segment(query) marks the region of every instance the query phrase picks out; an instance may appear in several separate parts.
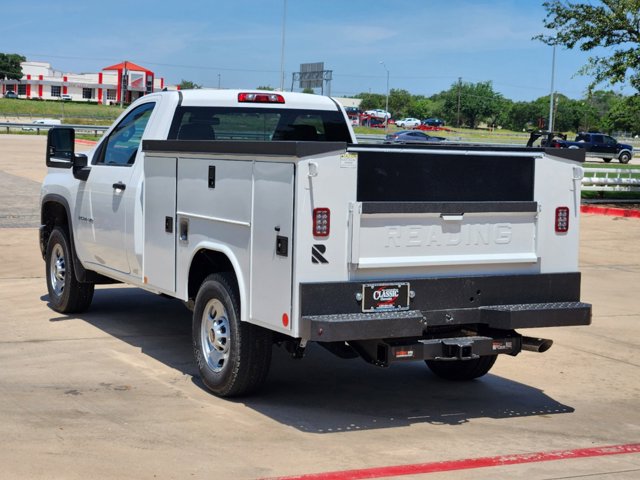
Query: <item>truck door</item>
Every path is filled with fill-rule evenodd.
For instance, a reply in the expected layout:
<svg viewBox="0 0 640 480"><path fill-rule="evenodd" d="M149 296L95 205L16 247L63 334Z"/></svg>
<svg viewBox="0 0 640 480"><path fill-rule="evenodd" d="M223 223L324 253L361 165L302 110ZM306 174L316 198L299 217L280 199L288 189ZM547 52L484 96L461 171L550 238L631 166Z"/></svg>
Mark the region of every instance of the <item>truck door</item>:
<svg viewBox="0 0 640 480"><path fill-rule="evenodd" d="M607 154L606 156L610 158L615 158L617 151L617 141L613 137L605 135L603 138L603 145L602 152Z"/></svg>
<svg viewBox="0 0 640 480"><path fill-rule="evenodd" d="M78 247L82 250L79 254L83 260L125 273L130 273L130 268L125 247L125 237L134 233L127 231L126 215L132 215L134 202L139 194L129 182L137 158L142 137L155 103L150 102L140 105L124 117L97 149L92 160L91 171L87 180L79 189L78 196L79 218L77 222Z"/></svg>

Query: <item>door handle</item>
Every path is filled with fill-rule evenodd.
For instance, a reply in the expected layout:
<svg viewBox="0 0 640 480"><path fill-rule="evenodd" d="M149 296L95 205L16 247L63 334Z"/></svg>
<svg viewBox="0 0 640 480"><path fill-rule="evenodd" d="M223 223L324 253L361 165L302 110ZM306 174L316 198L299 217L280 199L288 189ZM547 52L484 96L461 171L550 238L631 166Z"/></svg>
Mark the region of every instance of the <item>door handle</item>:
<svg viewBox="0 0 640 480"><path fill-rule="evenodd" d="M112 185L113 189L120 190L124 191L126 189L126 185L125 184L121 182L117 182Z"/></svg>

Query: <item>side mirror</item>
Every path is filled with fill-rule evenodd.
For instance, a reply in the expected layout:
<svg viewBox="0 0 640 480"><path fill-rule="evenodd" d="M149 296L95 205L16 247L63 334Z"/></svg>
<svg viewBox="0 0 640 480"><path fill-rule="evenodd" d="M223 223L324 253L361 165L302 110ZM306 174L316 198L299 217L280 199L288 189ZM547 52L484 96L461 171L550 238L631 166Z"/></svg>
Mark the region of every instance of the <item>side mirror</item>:
<svg viewBox="0 0 640 480"><path fill-rule="evenodd" d="M87 166L88 164L88 159L87 155L83 154L74 154L72 161L73 171L74 178L84 181L88 179L91 168Z"/></svg>
<svg viewBox="0 0 640 480"><path fill-rule="evenodd" d="M46 164L48 167L59 168L71 168L74 155L74 149L75 133L73 128L60 127L49 129L47 137Z"/></svg>

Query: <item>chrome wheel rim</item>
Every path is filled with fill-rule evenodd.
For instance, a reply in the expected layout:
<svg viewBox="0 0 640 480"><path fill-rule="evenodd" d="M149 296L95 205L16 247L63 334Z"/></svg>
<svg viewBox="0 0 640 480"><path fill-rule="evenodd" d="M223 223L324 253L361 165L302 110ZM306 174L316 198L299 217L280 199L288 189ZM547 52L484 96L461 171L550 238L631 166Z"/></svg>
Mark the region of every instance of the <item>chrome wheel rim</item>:
<svg viewBox="0 0 640 480"><path fill-rule="evenodd" d="M63 248L60 244L56 244L52 249L50 263L50 281L53 292L57 296L61 296L64 290L65 285L66 265Z"/></svg>
<svg viewBox="0 0 640 480"><path fill-rule="evenodd" d="M213 299L208 301L204 309L201 325L201 341L204 357L207 364L214 372L221 372L226 365L229 357L230 339L230 331L227 311L223 304L217 299Z"/></svg>

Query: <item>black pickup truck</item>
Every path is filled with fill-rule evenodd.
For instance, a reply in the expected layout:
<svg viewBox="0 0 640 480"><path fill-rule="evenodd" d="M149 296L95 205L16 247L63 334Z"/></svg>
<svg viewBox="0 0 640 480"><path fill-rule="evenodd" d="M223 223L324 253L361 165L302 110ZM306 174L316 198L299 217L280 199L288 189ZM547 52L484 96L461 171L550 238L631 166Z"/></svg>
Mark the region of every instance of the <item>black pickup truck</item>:
<svg viewBox="0 0 640 480"><path fill-rule="evenodd" d="M615 138L601 133L593 132L581 132L576 137L575 141L566 141L566 135L547 135L542 141L542 145L557 148L581 148L585 149L586 156L603 158L604 162L609 163L613 158L618 159L620 163L627 164L633 156L633 146L619 143Z"/></svg>

